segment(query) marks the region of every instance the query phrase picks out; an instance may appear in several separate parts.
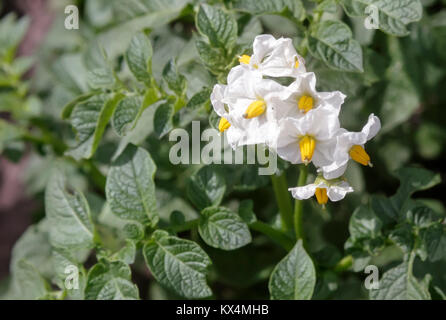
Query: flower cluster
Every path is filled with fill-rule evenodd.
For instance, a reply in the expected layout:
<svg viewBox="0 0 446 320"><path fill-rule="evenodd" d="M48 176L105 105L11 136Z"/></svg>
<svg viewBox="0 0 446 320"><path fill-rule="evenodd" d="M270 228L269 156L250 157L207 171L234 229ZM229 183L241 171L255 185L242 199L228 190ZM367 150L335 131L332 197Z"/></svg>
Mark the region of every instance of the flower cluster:
<svg viewBox="0 0 446 320"><path fill-rule="evenodd" d="M254 39L252 56L244 55L239 58L240 64L229 71L226 85L216 84L211 95L211 101L215 111L220 117L219 130L226 133L228 142L234 149L240 146L261 143L265 144L282 158L294 164L302 163L307 165L311 162L317 168L318 176L313 184L289 189L295 199L307 199L314 195L322 206L329 200L336 201L343 199L346 194L354 190L342 177L350 159L365 165L372 166L370 159L364 148L364 144L376 135L380 128L380 120L372 114L361 132L350 132L340 127L339 116L341 106L346 96L339 91L329 92L317 92L316 87L316 75L312 72L307 72L303 58L298 55L290 39L281 38L277 39L270 35L259 35ZM290 77L294 80L289 86L283 86L273 79L279 77Z"/></svg>

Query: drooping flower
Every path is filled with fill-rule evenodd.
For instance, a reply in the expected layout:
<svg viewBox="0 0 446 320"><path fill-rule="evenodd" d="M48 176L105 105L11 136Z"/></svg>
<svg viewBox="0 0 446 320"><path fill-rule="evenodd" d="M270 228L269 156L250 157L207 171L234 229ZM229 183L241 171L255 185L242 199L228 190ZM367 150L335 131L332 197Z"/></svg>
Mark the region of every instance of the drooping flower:
<svg viewBox="0 0 446 320"><path fill-rule="evenodd" d="M367 123L360 132L350 132L344 129L340 130L336 137L336 141L333 142L332 160L330 164L321 167L320 171L321 171L326 179L332 179L343 175L347 167L349 159L351 159L365 166L372 166L369 155L366 152L364 148L365 143L371 139L377 134L381 127L380 119L373 114L371 114L368 119Z"/></svg>
<svg viewBox="0 0 446 320"><path fill-rule="evenodd" d="M282 107L282 101L288 97L289 93L286 88L275 81L268 79L263 79L262 75L256 71L250 70L247 66L240 65L232 69L228 76L228 85L216 85L211 96L211 101L215 111L221 118L219 124L219 131L227 133L228 143L234 148L242 145L266 143L270 140L270 133L277 131L277 122L276 109Z"/></svg>
<svg viewBox="0 0 446 320"><path fill-rule="evenodd" d="M243 55L239 58L239 62L244 65L246 65L253 69L258 70L262 75L274 77L295 77L306 72L305 63L302 57L298 55L292 43L292 39L288 38L282 38L276 39L271 35L259 35L254 39L252 56Z"/></svg>
<svg viewBox="0 0 446 320"><path fill-rule="evenodd" d="M333 143L333 140L340 127L337 110L329 105L325 105L320 107L300 118L290 117L280 120L277 133L273 142L273 147L280 157L294 164L302 163L306 164L313 162L316 167L320 167L329 164L331 160L330 147Z"/></svg>
<svg viewBox="0 0 446 320"><path fill-rule="evenodd" d="M328 201L329 198L333 202L341 200L346 196L346 194L354 191L352 187L348 183L348 182L342 179L327 180L321 177L317 177L314 183L299 187L291 188L287 189L292 193L292 196L296 199L301 200L308 199L315 195L318 203L324 206Z"/></svg>
<svg viewBox="0 0 446 320"><path fill-rule="evenodd" d="M318 92L316 89L316 77L313 72L309 72L300 75L297 79L286 88L291 92L287 100L283 101L286 106L278 111L278 117L302 117L307 113L321 106L328 105L335 109L339 112L346 96L339 91L327 92Z"/></svg>

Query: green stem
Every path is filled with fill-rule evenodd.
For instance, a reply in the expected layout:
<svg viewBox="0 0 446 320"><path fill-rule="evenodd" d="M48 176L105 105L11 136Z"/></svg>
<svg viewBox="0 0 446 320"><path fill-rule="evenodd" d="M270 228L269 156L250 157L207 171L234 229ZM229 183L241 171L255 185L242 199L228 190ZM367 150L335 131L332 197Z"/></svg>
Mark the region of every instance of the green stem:
<svg viewBox="0 0 446 320"><path fill-rule="evenodd" d="M257 231L267 236L272 240L281 246L287 251L290 251L293 247L293 241L286 235L280 231L261 221L255 221L255 222L249 225L249 227L253 230Z"/></svg>
<svg viewBox="0 0 446 320"><path fill-rule="evenodd" d="M277 204L278 205L281 218L282 226L283 230L286 231L292 230L293 221L292 214L292 206L288 190L288 186L285 173L284 173L279 176L275 175L271 175L272 184L273 186Z"/></svg>
<svg viewBox="0 0 446 320"><path fill-rule="evenodd" d="M296 198L295 202L294 213L294 227L296 238L296 240L302 239L302 241L305 247L305 240L303 230L303 201L301 200L297 200ZM308 171L307 170L307 166L303 165L300 165L300 171L298 181L298 186L302 186L305 185L307 178Z"/></svg>
<svg viewBox="0 0 446 320"><path fill-rule="evenodd" d="M177 233L186 231L198 226L199 222L199 218L195 219L187 221L181 225L178 225L170 227L171 230Z"/></svg>
<svg viewBox="0 0 446 320"><path fill-rule="evenodd" d="M348 270L352 265L353 261L353 259L351 255L347 255L349 256L346 256L339 261L334 268L335 273L336 272L340 272Z"/></svg>

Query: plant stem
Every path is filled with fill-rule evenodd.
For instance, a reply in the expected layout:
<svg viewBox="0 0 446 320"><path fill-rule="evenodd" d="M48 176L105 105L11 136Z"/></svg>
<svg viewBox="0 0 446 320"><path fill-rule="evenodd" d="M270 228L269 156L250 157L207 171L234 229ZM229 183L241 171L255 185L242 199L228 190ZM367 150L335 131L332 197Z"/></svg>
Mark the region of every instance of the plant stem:
<svg viewBox="0 0 446 320"><path fill-rule="evenodd" d="M353 260L351 255L347 255L349 256L346 256L339 261L334 268L334 271L337 272L341 272L346 270L350 268L352 265Z"/></svg>
<svg viewBox="0 0 446 320"><path fill-rule="evenodd" d="M303 201L301 200L297 200L296 198L295 202L294 213L294 227L296 238L296 240L302 239L303 244L305 248L305 241L303 231L303 223L302 219L303 215ZM306 183L307 177L307 166L303 165L300 165L300 171L298 181L298 186L302 186Z"/></svg>
<svg viewBox="0 0 446 320"><path fill-rule="evenodd" d="M290 251L294 245L292 240L286 235L280 231L261 221L256 221L249 225L251 229L259 232L267 236L272 240L281 246L287 251Z"/></svg>
<svg viewBox="0 0 446 320"><path fill-rule="evenodd" d="M280 174L279 176L275 175L271 175L271 178L274 191L281 218L282 226L283 230L286 231L292 230L293 221L292 214L292 206L288 190L288 186L285 173Z"/></svg>
<svg viewBox="0 0 446 320"><path fill-rule="evenodd" d="M199 218L195 219L187 221L181 225L174 226L170 227L171 230L177 233L186 231L198 226L199 222Z"/></svg>

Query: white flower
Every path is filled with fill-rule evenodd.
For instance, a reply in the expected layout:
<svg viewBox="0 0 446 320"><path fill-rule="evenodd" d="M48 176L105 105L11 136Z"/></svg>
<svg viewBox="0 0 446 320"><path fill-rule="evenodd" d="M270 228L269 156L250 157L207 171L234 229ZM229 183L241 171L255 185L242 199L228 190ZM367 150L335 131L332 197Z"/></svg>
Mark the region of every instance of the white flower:
<svg viewBox="0 0 446 320"><path fill-rule="evenodd" d="M329 105L320 107L300 118L292 118L290 117L282 119L279 123L279 129L275 137L273 147L280 157L294 164L313 162L316 167L327 165L331 162L330 146L334 143L333 139L340 128L338 116L338 111Z"/></svg>
<svg viewBox="0 0 446 320"><path fill-rule="evenodd" d="M282 106L282 100L286 99L289 94L285 87L272 80L264 79L260 73L252 70L246 66L241 65L233 68L228 75L228 83L226 86L220 85L216 85L211 96L211 101L217 114L222 117L219 124L219 128L221 132L227 132L228 143L234 148L243 145L265 143L270 141L270 133L277 131L277 124L276 109Z"/></svg>
<svg viewBox="0 0 446 320"><path fill-rule="evenodd" d="M328 198L333 202L341 200L346 196L346 194L354 191L352 187L346 181L341 179L329 180L322 179L321 177L318 177L313 184L309 184L305 186L290 188L287 190L291 191L293 197L300 200L307 199L315 195L319 204L324 205L328 202Z"/></svg>
<svg viewBox="0 0 446 320"><path fill-rule="evenodd" d="M328 104L339 112L346 96L339 91L327 92L318 92L316 89L316 77L313 72L309 72L300 75L297 79L286 88L291 92L288 98L282 102L287 106L278 111L278 117L302 117L307 113L317 108Z"/></svg>
<svg viewBox="0 0 446 320"><path fill-rule="evenodd" d="M298 55L292 43L292 39L288 38L282 38L276 39L271 35L259 35L254 39L252 56L244 55L240 57L239 61L243 64L247 65L264 75L274 77L297 77L298 75L306 72L305 63L302 57Z"/></svg>
<svg viewBox="0 0 446 320"><path fill-rule="evenodd" d="M229 113L229 109L225 105L223 101L226 85L216 84L214 87L210 97L211 103L213 106L214 110L220 118L218 128L220 132L225 132L228 143L232 145L237 145L239 140L242 139L244 134L242 128L239 128L230 124L234 122Z"/></svg>
<svg viewBox="0 0 446 320"><path fill-rule="evenodd" d="M364 147L365 143L376 135L381 128L381 124L379 118L371 114L368 119L367 123L360 132L350 132L344 129L341 129L336 136L336 140L333 145L332 157L332 161L329 165L322 166L320 170L326 179L332 179L343 175L347 167L348 162L350 158L364 165L372 166L369 155L365 152Z"/></svg>

